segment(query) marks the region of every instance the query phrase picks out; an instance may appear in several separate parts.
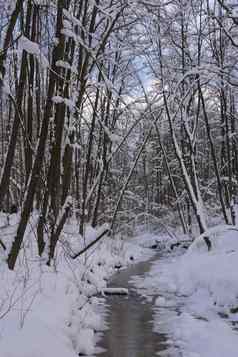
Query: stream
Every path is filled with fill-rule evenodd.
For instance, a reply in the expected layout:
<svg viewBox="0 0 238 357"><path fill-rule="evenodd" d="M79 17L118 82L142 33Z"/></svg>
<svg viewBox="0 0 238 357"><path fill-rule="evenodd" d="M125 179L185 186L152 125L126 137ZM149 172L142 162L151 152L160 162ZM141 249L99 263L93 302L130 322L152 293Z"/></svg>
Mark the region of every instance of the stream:
<svg viewBox="0 0 238 357"><path fill-rule="evenodd" d="M159 259L156 255L151 260L133 265L126 270L122 270L115 274L109 285L111 287L123 287L129 289L129 296L111 296L107 297L107 324L109 328L103 335L99 343L100 347L106 350L106 351L97 356L104 357L151 357L160 356L160 351L166 350L166 336L162 334L153 333L153 304L146 301L146 299L137 294L136 289L130 282L131 278L136 275L142 276L151 269L150 267L154 260Z"/></svg>

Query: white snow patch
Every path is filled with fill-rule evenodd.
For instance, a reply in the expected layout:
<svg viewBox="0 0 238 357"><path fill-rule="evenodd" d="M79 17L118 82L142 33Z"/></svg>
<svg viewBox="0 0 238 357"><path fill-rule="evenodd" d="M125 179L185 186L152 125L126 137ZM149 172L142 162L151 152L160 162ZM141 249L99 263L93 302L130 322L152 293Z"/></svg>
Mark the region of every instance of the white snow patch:
<svg viewBox="0 0 238 357"><path fill-rule="evenodd" d="M238 319L238 281L237 277L238 265L238 234L237 227L227 226L217 226L206 232L212 242L212 249L209 253L202 236L195 240L186 253L180 256L172 254L165 255L153 264L150 272L144 277L136 277L132 279L140 294L151 299L151 295L155 295L154 330L158 332L167 334L171 347L169 355L174 356L181 355L185 357L222 357L226 356L237 357L238 333L236 328Z"/></svg>

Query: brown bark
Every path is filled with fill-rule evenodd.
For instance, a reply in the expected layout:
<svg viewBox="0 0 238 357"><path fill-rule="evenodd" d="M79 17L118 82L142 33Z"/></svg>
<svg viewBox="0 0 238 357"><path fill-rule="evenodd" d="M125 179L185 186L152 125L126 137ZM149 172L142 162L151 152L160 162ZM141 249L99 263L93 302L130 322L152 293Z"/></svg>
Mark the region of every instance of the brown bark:
<svg viewBox="0 0 238 357"><path fill-rule="evenodd" d="M56 61L62 57L61 49L64 38L61 33L62 25L63 10L65 7L65 1L58 0L57 18L56 31L56 37L59 37L59 42L54 48L52 56L52 64L51 66L52 70L49 77L49 83L47 97L44 113L43 121L42 122L39 140L31 173L27 187L27 189L20 220L15 238L14 238L12 246L7 260L9 269L13 270L20 250L24 235L31 211L33 207L33 203L37 186L39 181L39 176L41 171L48 133L49 122L52 114L52 110L53 106L52 97L54 96L57 79L58 68L56 65Z"/></svg>

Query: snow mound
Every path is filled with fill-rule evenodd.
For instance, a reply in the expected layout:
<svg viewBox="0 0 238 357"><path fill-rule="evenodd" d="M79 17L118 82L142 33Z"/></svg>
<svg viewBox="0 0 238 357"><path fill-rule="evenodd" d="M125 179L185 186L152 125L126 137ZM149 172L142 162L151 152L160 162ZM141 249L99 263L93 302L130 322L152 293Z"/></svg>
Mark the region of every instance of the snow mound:
<svg viewBox="0 0 238 357"><path fill-rule="evenodd" d="M148 296L155 295L154 329L159 332L167 334L172 346L176 347L171 356L181 355L185 357L222 357L226 356L237 357L238 335L237 329L238 317L238 281L237 277L238 265L238 232L237 227L227 226L216 226L195 240L186 252L181 255L167 254L154 263L150 272L146 274L145 278L134 278L134 283L141 294ZM203 238L204 235L208 235L212 243L212 249L209 253Z"/></svg>

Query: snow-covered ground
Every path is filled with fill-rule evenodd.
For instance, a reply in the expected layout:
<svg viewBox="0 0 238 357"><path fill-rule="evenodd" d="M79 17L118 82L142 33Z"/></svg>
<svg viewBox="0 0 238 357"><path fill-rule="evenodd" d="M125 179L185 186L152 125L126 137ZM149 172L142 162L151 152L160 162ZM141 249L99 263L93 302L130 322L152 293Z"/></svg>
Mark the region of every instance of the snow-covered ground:
<svg viewBox="0 0 238 357"><path fill-rule="evenodd" d="M170 234L159 235L146 233L130 241L105 237L84 254L74 260L69 256L78 252L97 237L105 227L101 227L96 231L88 226L85 241L79 236L77 222L71 222L66 226L59 245L55 264L51 267L46 266L46 257L39 259L36 254L36 238L33 230L38 217L33 217L25 238L23 247L14 272L8 270L6 264L6 254L1 248L0 275L1 279L0 302L0 357L53 357L75 357L79 354L93 356L101 350L96 345L103 331L107 328L105 321L105 299L103 295L109 278L119 267L124 268L129 264L148 259L154 252L146 247L160 248L164 252L159 260L154 262L150 272L143 277L132 277L139 293L154 303L154 331L167 334L168 349L163 352L164 356L201 357L237 357L238 335L238 231L227 226L218 226L208 232L214 248L208 253L202 237L196 239L187 251L176 247L171 251L171 247L178 239ZM13 215L8 223L5 216L0 217L0 238L8 248L16 228L17 217ZM179 237L183 242L187 237Z"/></svg>
<svg viewBox="0 0 238 357"><path fill-rule="evenodd" d="M37 220L34 216L24 239L24 246L19 257L15 271L9 271L6 265L6 255L1 248L0 277L1 281L0 298L0 357L75 357L79 354L92 355L100 351L96 346L101 331L106 328L104 318L104 303L103 290L107 285L108 278L120 267L125 267L129 264L146 259L153 253L145 254L145 250L137 245L117 239L115 240L105 237L84 254L73 261L68 254L76 253L95 238L103 228L97 231L89 227L86 232L86 242L79 236L77 223L72 222L66 226L59 245L56 262L53 267L46 267L46 258L39 259L36 254L36 238L34 234L34 226ZM2 214L0 221L0 237L8 248L16 228L17 216L12 216L10 222L6 222L6 218Z"/></svg>
<svg viewBox="0 0 238 357"><path fill-rule="evenodd" d="M209 235L212 240L213 250L208 252L202 237L196 239L186 253L177 252L166 254L153 264L151 271L144 278L133 277L133 282L141 293L154 303L154 331L167 334L169 348L164 352L164 356L203 357L238 357L238 351L238 231L228 226L219 226L209 231Z"/></svg>

